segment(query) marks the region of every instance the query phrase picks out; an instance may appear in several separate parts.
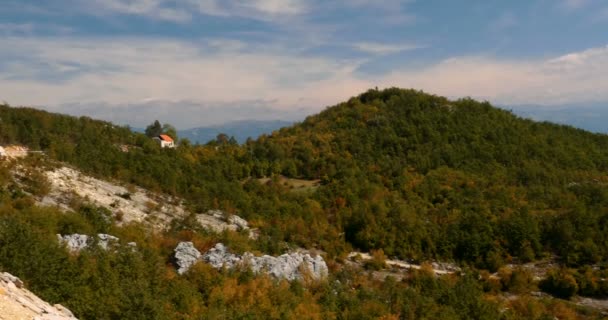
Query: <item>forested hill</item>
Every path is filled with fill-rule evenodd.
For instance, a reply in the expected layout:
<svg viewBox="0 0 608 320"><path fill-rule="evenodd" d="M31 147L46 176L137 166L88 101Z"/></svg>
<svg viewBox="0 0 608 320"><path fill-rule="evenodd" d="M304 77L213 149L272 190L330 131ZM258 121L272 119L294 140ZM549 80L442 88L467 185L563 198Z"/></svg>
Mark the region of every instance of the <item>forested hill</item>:
<svg viewBox="0 0 608 320"><path fill-rule="evenodd" d="M481 175L496 174L504 171L514 183L527 184L567 178L554 176L555 170L589 170L604 171L608 166L608 135L594 134L567 126L522 119L509 112L493 107L488 103L465 99L454 101L412 90L388 89L383 91L371 90L357 97L309 117L303 123L281 130L278 134L260 139L255 153L258 157L284 161L283 167L292 168L291 160L298 169L298 175L314 178L330 177L346 175L355 168L377 171L389 176L399 175L403 168L425 173L443 166Z"/></svg>
<svg viewBox="0 0 608 320"><path fill-rule="evenodd" d="M362 250L382 249L387 255L422 260L433 258L451 259L494 270L514 257L527 261L553 254L573 266L599 262L608 254L608 201L608 137L565 126L524 120L484 102L465 99L454 101L412 90L388 89L382 91L372 90L308 118L303 122L241 145L219 140L207 146L192 146L186 143L173 150L162 150L146 136L104 122L51 114L41 111L0 106L0 143L22 143L45 150L51 158L67 162L95 175L114 178L183 197L195 213L217 207L257 222L262 234L257 246L264 252L281 252L283 244L318 248L336 257L355 247ZM261 184L258 178L278 176L303 179L320 179L321 186L298 193L282 183ZM129 145L129 152L120 151L121 144Z"/></svg>
<svg viewBox="0 0 608 320"><path fill-rule="evenodd" d="M387 254L418 258L432 256L455 258L493 269L515 257L523 261L533 260L549 253L556 254L571 265L599 262L608 252L605 221L608 217L608 136L586 132L572 127L523 119L489 104L468 99L454 101L417 91L394 89L372 90L308 118L302 123L261 138L251 146L255 161L268 160L285 175L321 179L325 186L316 193L329 216L330 223L343 232L347 241L357 247L367 249L382 248Z"/></svg>

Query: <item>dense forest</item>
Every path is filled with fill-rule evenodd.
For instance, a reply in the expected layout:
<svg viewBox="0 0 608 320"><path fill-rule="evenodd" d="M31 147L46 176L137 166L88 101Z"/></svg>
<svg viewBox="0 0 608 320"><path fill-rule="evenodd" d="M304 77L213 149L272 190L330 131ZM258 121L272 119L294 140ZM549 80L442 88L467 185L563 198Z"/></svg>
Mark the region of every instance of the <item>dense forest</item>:
<svg viewBox="0 0 608 320"><path fill-rule="evenodd" d="M145 135L106 122L48 113L38 110L0 105L0 144L23 144L46 153L46 158L29 159L33 162L66 162L91 175L112 179L181 197L193 213L216 209L239 214L261 230L259 240L251 241L232 234L215 235L180 222L163 234L149 234L137 226L99 226L98 209L78 206L75 216L33 206L24 194L9 185L9 173L3 173L0 244L0 268L10 270L29 280L48 300L65 301L84 318L136 318L143 313L158 315L151 318L220 318L222 309L226 318L287 318L309 312L311 318L359 319L376 317L415 319L539 319L547 313L575 314L568 306L527 299L506 312L486 295L507 290L528 290L537 285L550 294L566 298L573 295L606 296L608 292L604 279L608 246L608 137L561 125L525 120L485 102L463 99L454 101L413 90L393 89L369 91L286 128L240 145L224 136L201 146L182 139L176 149L162 149ZM202 248L220 240L248 249L277 254L296 247L321 249L332 266L331 279L326 283L278 283L261 276L216 271L202 266L178 279L168 266L171 247L180 239L193 239ZM453 261L469 269L465 276L436 278L422 271L402 281L375 281L339 263L354 249L420 262L434 260ZM141 252L91 252L74 257L48 239L63 230L98 232L100 227L109 228L127 240L145 243ZM515 270L497 284L482 275L502 269L506 263L520 263L548 258L562 265L538 284L522 271ZM285 182L291 179L318 181L318 186L298 189ZM96 296L94 284L119 296L108 302ZM278 304L275 309L260 303L242 310L256 296ZM28 258L53 263L28 265ZM133 289L147 293L138 297ZM34 258L19 255L34 252ZM113 280L102 284L105 276Z"/></svg>

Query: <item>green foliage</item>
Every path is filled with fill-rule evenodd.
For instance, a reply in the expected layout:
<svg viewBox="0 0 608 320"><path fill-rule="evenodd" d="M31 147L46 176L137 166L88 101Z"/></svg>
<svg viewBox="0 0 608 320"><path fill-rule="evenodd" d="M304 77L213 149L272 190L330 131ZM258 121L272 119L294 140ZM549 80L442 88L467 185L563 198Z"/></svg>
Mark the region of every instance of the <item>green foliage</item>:
<svg viewBox="0 0 608 320"><path fill-rule="evenodd" d="M568 269L559 269L557 270L552 270L547 274L546 278L540 284L541 289L558 297L566 299L570 298L578 292L579 288L573 271Z"/></svg>
<svg viewBox="0 0 608 320"><path fill-rule="evenodd" d="M0 105L0 144L18 143L46 151L47 158L66 162L87 173L182 197L193 214L216 208L245 217L261 233L258 241L250 241L245 233L213 234L197 226L193 215L174 221L165 233L151 233L138 224L115 226L109 211L88 205L74 206L75 212L62 214L55 209L35 207L33 198L49 191L44 179L32 173L22 186L16 185L4 163L0 165L0 268L20 276L32 290L53 303L63 303L83 319L428 319L514 319L573 318L574 311L566 306L527 298L525 293L536 289L530 273L523 269L505 271L500 267L511 260L528 261L555 254L571 267L601 262L608 252L606 172L608 164L608 138L563 126L520 119L508 112L468 99L453 101L411 90L390 89L381 91L372 90L291 127L240 146L224 136L205 146L184 143L174 150L164 150L143 134L85 117L77 118ZM319 248L325 252L332 271L327 281L286 283L246 271L218 271L205 264L196 264L185 276L176 276L171 256L177 241L192 241L203 251L220 240L235 250L280 254L293 247ZM436 277L427 266L399 281L389 277L382 282L358 270L334 262L354 248L376 252L368 269L381 269L387 257L455 260L472 266L500 272L501 279L491 278L486 271L478 282L476 270L467 270L463 276ZM553 270L539 287L565 299L575 294L600 297L608 294L607 271L595 268ZM69 253L56 241L56 234L110 232L122 240L116 250L105 251L95 246L76 254ZM321 181L321 186L302 192L293 189L281 176ZM485 294L506 291L524 295L505 306ZM47 164L45 160L30 159L32 166ZM125 245L132 240L138 244L136 251ZM160 131L172 129L159 123Z"/></svg>
<svg viewBox="0 0 608 320"><path fill-rule="evenodd" d="M161 150L150 138L104 122L52 114L32 109L0 106L3 122L0 132L0 143L20 143L45 150L50 157L68 162L93 175L113 178L184 198L195 213L218 207L256 222L262 234L258 249L278 254L289 245L321 248L334 256L353 246L363 250L382 249L386 255L417 259L453 259L494 271L513 257L525 262L550 254L558 254L570 267L596 262L608 253L607 206L608 137L568 127L520 119L506 111L494 108L488 103L465 99L454 101L412 90L389 89L381 91L372 90L308 118L303 122L239 146L224 135L205 146L185 144L174 150ZM309 193L297 192L275 181L262 185L255 185L256 178L278 176L279 173L290 178L321 179L322 185ZM43 179L33 178L32 193L45 193ZM166 131L172 128L157 121L147 131ZM130 145L129 152L121 152L120 145Z"/></svg>
<svg viewBox="0 0 608 320"><path fill-rule="evenodd" d="M154 137L158 137L159 135L163 133L163 128L159 121L157 120L156 119L153 123L146 127L145 132L146 136L150 137L150 138Z"/></svg>

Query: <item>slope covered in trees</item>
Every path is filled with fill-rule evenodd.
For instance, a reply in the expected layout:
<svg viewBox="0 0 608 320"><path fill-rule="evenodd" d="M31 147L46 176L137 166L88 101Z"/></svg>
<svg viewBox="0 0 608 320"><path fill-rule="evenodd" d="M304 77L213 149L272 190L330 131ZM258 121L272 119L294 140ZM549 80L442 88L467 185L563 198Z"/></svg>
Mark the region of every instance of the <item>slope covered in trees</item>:
<svg viewBox="0 0 608 320"><path fill-rule="evenodd" d="M281 242L308 247L318 247L338 256L353 247L365 250L382 249L389 255L422 260L431 258L452 259L494 270L514 256L526 261L557 253L567 264L576 265L599 262L608 252L605 226L607 197L608 137L564 126L521 119L488 103L465 99L454 101L412 90L388 89L382 91L372 90L308 118L303 122L239 146L221 141L204 146L192 146L184 142L175 150L162 150L144 135L131 133L128 129L85 118L75 118L28 109L1 107L0 143L18 142L46 150L50 157L71 163L90 173L115 178L184 197L195 212L219 207L257 221L267 239L265 249L276 252ZM294 178L321 179L323 185L312 193L293 192L280 183L260 184L255 178L280 174ZM131 145L130 152L121 152L119 144Z"/></svg>
<svg viewBox="0 0 608 320"><path fill-rule="evenodd" d="M299 245L320 247L333 254L339 254L352 246L362 249L382 249L389 255L419 259L437 258L458 260L493 269L512 257L530 260L553 252L572 265L597 262L608 253L603 228L606 211L606 171L608 164L608 137L568 127L521 119L506 111L469 99L453 101L411 90L390 89L382 91L372 90L308 118L304 122L240 146L221 142L195 147L183 142L177 150L160 150L150 139L104 122L51 114L31 109L1 108L0 143L18 142L46 150L50 157L71 163L90 173L111 177L184 197L195 212L218 206L258 221L271 243L282 241ZM313 193L296 193L278 184L260 185L254 178L276 175L322 180L322 186ZM132 146L129 152L121 152L119 144Z"/></svg>
<svg viewBox="0 0 608 320"><path fill-rule="evenodd" d="M303 122L239 145L222 138L200 147L182 140L176 149L163 149L143 134L85 117L78 118L0 104L0 145L15 143L46 151L47 160L67 162L92 175L114 179L182 197L192 212L220 209L243 216L261 231L257 242L225 234L222 241L251 250L276 254L297 246L323 250L327 258L338 263L353 249L382 251L385 255L422 261L433 259L452 260L469 266L494 271L506 263L552 257L564 265L582 269L554 271L542 287L564 294L605 295L608 289L600 280L608 251L608 175L608 137L565 126L526 120L482 102L466 99L454 101L412 90L390 89L372 90L310 117ZM205 289L173 280L174 274L157 271L169 261L169 245L180 239L196 239L206 247L219 238L192 228L187 219L177 224L167 234L147 236L137 229L115 229L123 238L150 244L145 261L124 252L101 257L84 255L76 260L47 240L66 228L73 232L96 229L90 222L32 206L25 196L9 185L0 190L2 224L0 266L33 281L49 278L38 287L48 299L59 302L84 296L70 296L70 288L89 292L92 281L108 272L116 279L111 290L122 291L120 284L137 286L152 294L137 305L162 314L200 312L195 301L204 300L206 308L240 307L242 302L236 293L255 285L269 295L293 294L293 299L284 303L287 311L299 304L319 311L318 316L344 318L362 314L410 314L410 319L421 315L420 305L432 306L425 315L441 314L448 318L466 318L468 311L497 316L495 305L480 301L482 290L494 290L464 279L439 282L415 278L395 285L360 279L334 265L334 277L344 283L359 283L357 292L331 286L313 289L311 296L296 287L287 288L231 274L209 283L217 274L205 269L194 275ZM108 310L104 302L79 307L76 311L93 317L126 311L129 305L113 304L114 310ZM130 263L143 271L143 278L112 274L106 266L125 266ZM285 183L285 178L320 179L319 187L298 190ZM40 244L38 260L55 261L52 273L43 265L26 264L32 244ZM174 306L179 310L157 309L177 302L181 293L191 297L198 292L188 304ZM84 268L91 272L68 286L66 280ZM387 299L416 301L417 307L411 304L382 304ZM465 298L458 293L464 290L475 292ZM228 293L236 295L231 301L222 300ZM583 267L592 264L601 268L597 271ZM381 296L389 288L394 296ZM7 180L9 175L0 171L0 178ZM176 294L167 293L176 285ZM422 298L427 292L433 299Z"/></svg>
<svg viewBox="0 0 608 320"><path fill-rule="evenodd" d="M316 194L332 225L344 232L346 241L362 249L382 248L389 255L418 258L440 257L470 262L493 270L512 257L518 257L525 261L556 253L570 265L599 262L607 253L605 228L607 196L608 137L564 126L521 119L506 111L495 108L488 103L465 99L453 101L411 90L389 89L382 91L373 90L308 118L302 123L250 144L254 164L268 161L287 175L322 179L325 184Z"/></svg>

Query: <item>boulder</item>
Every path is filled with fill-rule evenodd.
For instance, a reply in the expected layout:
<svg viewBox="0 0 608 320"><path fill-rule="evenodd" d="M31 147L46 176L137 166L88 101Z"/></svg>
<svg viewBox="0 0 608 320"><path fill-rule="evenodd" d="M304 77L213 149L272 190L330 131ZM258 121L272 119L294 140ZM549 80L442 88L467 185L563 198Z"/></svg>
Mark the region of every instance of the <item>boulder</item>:
<svg viewBox="0 0 608 320"><path fill-rule="evenodd" d="M176 263L178 267L177 273L181 275L188 271L190 267L199 261L201 257L201 253L195 248L192 242L180 242L174 250L175 254L174 255Z"/></svg>
<svg viewBox="0 0 608 320"><path fill-rule="evenodd" d="M102 249L107 250L111 244L119 243L118 242L119 240L120 239L116 237L111 235L105 234L99 234L97 235L98 239L98 244Z"/></svg>
<svg viewBox="0 0 608 320"><path fill-rule="evenodd" d="M58 241L63 244L65 244L68 249L73 252L78 252L84 249L88 246L90 237L87 235L79 234L63 235L57 234Z"/></svg>
<svg viewBox="0 0 608 320"><path fill-rule="evenodd" d="M205 213L197 214L196 218L200 225L205 228L211 230L215 232L220 233L226 230L236 231L245 230L249 230L248 222L244 219L236 215L230 215L220 210L209 210Z"/></svg>
<svg viewBox="0 0 608 320"><path fill-rule="evenodd" d="M236 226L238 230L247 230L249 229L248 222L244 219L236 215L230 215L228 219L228 223Z"/></svg>

